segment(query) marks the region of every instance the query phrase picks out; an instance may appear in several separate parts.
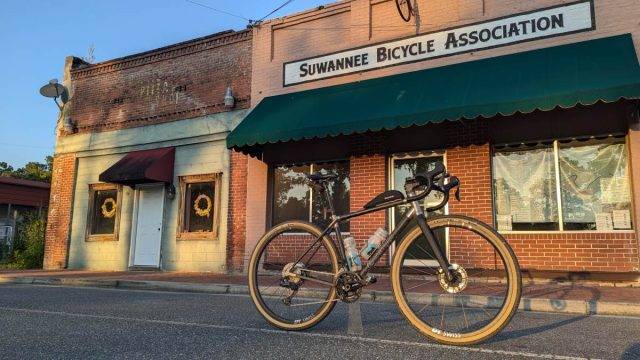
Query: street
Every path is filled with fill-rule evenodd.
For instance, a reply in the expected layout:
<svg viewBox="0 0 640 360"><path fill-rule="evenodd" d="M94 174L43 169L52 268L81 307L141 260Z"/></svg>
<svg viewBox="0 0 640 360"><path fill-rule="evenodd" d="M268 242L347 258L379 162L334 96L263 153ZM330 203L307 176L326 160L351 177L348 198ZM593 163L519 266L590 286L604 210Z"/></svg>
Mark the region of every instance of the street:
<svg viewBox="0 0 640 360"><path fill-rule="evenodd" d="M335 356L351 359L405 359L432 358L436 359L575 358L640 359L640 318L592 316L588 317L545 313L519 312L508 327L497 337L486 343L471 347L457 348L437 344L422 337L411 328L393 304L360 302L361 323L352 307L350 320L347 305L340 303L329 317L312 330L298 333L288 333L272 328L263 321L254 309L249 297L244 295L221 295L23 285L2 285L0 289L0 326L3 335L0 339L0 358L205 358L228 359L321 359Z"/></svg>

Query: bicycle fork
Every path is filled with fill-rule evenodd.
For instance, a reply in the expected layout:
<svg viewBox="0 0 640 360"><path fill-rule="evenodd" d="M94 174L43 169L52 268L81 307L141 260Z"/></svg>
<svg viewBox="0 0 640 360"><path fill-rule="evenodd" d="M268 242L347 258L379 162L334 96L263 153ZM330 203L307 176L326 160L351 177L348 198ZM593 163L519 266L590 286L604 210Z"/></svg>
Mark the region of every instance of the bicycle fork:
<svg viewBox="0 0 640 360"><path fill-rule="evenodd" d="M425 215L424 210L417 201L412 202L412 204L416 215L417 222L421 230L433 252L439 265L446 276L448 282L453 280L453 276L450 270L450 264L443 251L437 241L432 229L428 226Z"/></svg>

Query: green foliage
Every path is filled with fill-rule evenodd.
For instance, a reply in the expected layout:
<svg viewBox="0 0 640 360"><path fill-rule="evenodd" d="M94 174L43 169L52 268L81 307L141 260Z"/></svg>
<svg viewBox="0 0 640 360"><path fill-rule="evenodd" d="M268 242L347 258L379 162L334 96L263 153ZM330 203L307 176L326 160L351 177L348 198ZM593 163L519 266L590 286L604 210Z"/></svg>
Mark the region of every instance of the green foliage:
<svg viewBox="0 0 640 360"><path fill-rule="evenodd" d="M10 267L20 269L27 269L42 268L44 255L44 243L46 227L46 221L44 217L35 212L24 215L23 219L17 224L12 257Z"/></svg>
<svg viewBox="0 0 640 360"><path fill-rule="evenodd" d="M14 172L14 168L10 165L5 162L0 162L0 176L12 176L13 172Z"/></svg>
<svg viewBox="0 0 640 360"><path fill-rule="evenodd" d="M0 176L8 176L21 179L39 181L50 182L51 180L53 157L48 155L45 159L45 163L34 162L30 162L21 168L15 169L10 165L5 162L0 162Z"/></svg>

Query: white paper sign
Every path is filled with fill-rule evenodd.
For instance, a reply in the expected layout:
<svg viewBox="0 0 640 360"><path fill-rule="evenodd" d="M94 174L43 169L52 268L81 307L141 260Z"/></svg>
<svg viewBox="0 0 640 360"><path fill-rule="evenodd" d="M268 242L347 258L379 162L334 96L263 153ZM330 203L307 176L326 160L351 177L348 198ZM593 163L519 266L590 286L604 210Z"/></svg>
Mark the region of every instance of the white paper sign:
<svg viewBox="0 0 640 360"><path fill-rule="evenodd" d="M616 229L631 229L631 220L630 211L628 210L613 210L612 215L613 213L613 228Z"/></svg>
<svg viewBox="0 0 640 360"><path fill-rule="evenodd" d="M602 202L606 204L624 203L629 202L630 198L629 184L626 177L611 177L607 178L602 178L601 182Z"/></svg>
<svg viewBox="0 0 640 360"><path fill-rule="evenodd" d="M610 213L596 213L595 215L596 225L596 229L599 230L607 231L609 230L613 230L613 225L612 218Z"/></svg>
<svg viewBox="0 0 640 360"><path fill-rule="evenodd" d="M512 231L512 219L511 215L497 215L497 223L498 231Z"/></svg>
<svg viewBox="0 0 640 360"><path fill-rule="evenodd" d="M441 31L349 50L321 56L284 63L283 85L288 86L352 73L372 70L385 67L431 59L549 37L595 29L593 1L589 0L581 2L547 8L532 12L518 14L508 17Z"/></svg>

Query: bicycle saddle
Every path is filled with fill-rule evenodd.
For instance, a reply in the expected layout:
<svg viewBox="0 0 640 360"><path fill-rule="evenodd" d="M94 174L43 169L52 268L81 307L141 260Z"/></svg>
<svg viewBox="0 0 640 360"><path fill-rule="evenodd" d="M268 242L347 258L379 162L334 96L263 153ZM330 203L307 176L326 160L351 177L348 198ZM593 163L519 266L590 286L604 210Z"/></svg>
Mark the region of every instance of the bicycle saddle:
<svg viewBox="0 0 640 360"><path fill-rule="evenodd" d="M315 172L317 173L309 174L308 173L307 178L311 181L317 182L334 180L338 178L338 175L334 173L327 173Z"/></svg>

